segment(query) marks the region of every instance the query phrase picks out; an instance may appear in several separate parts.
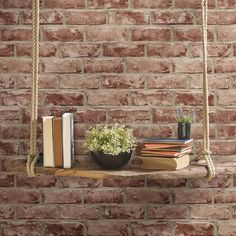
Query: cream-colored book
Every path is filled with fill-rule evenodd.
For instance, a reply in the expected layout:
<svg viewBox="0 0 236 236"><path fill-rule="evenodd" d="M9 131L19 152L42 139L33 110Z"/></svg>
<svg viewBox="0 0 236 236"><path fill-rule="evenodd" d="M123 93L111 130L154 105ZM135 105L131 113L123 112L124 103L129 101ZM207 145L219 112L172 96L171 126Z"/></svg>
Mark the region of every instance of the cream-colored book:
<svg viewBox="0 0 236 236"><path fill-rule="evenodd" d="M188 166L190 162L190 158L188 154L186 154L181 157L177 158L170 158L152 157L140 157L142 161L142 165L141 167L142 169L153 170L178 170L184 168Z"/></svg>
<svg viewBox="0 0 236 236"><path fill-rule="evenodd" d="M44 151L43 160L43 166L46 167L55 167L54 157L53 138L53 116L46 116L44 117L43 118L43 153Z"/></svg>

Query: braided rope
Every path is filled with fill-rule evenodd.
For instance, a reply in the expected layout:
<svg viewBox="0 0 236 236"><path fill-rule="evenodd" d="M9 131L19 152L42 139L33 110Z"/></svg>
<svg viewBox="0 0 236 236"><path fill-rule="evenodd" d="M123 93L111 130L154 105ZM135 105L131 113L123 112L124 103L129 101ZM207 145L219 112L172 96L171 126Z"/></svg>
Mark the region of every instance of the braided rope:
<svg viewBox="0 0 236 236"><path fill-rule="evenodd" d="M212 161L211 156L209 140L209 114L208 93L208 77L207 56L207 44L208 40L207 33L207 24L208 18L207 14L208 6L208 0L202 0L202 21L203 41L203 131L204 135L203 136L204 150L202 153L202 157L205 159L208 170L208 179L210 180L215 177L215 170L214 165Z"/></svg>
<svg viewBox="0 0 236 236"><path fill-rule="evenodd" d="M39 0L32 0L32 78L31 99L31 111L30 132L30 150L27 159L26 169L27 173L30 177L35 175L34 170L34 168L38 158L37 149L37 127L38 121L37 123L38 111L38 81L39 59Z"/></svg>

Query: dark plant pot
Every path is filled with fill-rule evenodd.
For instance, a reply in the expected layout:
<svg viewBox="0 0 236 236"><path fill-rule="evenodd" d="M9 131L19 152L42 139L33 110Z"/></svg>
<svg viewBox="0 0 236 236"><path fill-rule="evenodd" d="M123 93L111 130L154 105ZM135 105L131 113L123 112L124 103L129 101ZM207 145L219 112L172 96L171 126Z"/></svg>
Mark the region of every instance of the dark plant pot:
<svg viewBox="0 0 236 236"><path fill-rule="evenodd" d="M105 154L102 152L91 152L91 155L94 160L98 165L104 169L115 170L119 169L128 163L131 157L132 153L132 151L130 152L124 152L120 153L117 155Z"/></svg>
<svg viewBox="0 0 236 236"><path fill-rule="evenodd" d="M190 139L191 133L191 123L178 123L178 139Z"/></svg>

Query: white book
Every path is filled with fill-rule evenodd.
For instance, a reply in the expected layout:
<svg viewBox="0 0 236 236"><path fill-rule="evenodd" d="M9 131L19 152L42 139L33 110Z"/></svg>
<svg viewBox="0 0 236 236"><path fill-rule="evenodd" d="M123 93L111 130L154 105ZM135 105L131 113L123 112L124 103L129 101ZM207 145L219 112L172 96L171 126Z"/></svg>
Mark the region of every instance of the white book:
<svg viewBox="0 0 236 236"><path fill-rule="evenodd" d="M46 167L55 167L54 157L53 138L53 120L54 116L47 116L43 117L43 153L44 151L43 160L43 166Z"/></svg>
<svg viewBox="0 0 236 236"><path fill-rule="evenodd" d="M74 160L74 137L73 118L73 114L71 113L64 113L62 116L62 125L63 135L62 133L63 139L63 158L64 168L71 168L73 164Z"/></svg>

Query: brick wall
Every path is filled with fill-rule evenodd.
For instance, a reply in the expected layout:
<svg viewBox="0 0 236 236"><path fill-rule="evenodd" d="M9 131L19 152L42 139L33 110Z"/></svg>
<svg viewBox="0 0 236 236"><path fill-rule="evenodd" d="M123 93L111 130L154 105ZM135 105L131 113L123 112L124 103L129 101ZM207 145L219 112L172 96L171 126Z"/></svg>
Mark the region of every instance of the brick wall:
<svg viewBox="0 0 236 236"><path fill-rule="evenodd" d="M196 112L197 116L193 129L196 150L200 150L202 143L201 119L202 115L202 87L201 0L41 0L40 52L40 73L39 116L52 114L59 115L67 110L75 113L76 158L82 166L90 163L90 159L85 155L82 146L85 131L91 125L120 123L132 126L138 141L150 136L176 136L175 106L184 106L187 110ZM66 235L78 235L74 232L82 232L99 235L109 235L108 232L121 232L120 235L144 235L144 228L152 235L175 235L211 235L236 235L235 208L228 203L235 203L236 194L233 185L232 177L216 180L212 186L201 180L193 180L180 182L155 183L151 186L143 180L130 184L115 182L108 189L95 181L77 179L66 184L67 189L59 190L63 183L53 177L43 178L31 182L25 177L3 175L0 179L7 187L0 191L0 202L6 203L0 212L2 235L15 235L12 224L16 224L18 234L22 235L29 231L37 235L44 231L46 235L58 235L62 231ZM0 0L0 139L0 154L2 169L6 170L8 166L25 160L29 142L29 119L31 55L31 0ZM236 59L236 0L209 0L209 48L210 124L211 147L212 152L225 158L236 153L235 137L236 133ZM65 204L65 199L70 199L72 203L83 203L67 209L67 205L58 206L57 198ZM107 232L102 232L107 221ZM41 124L39 124L39 137L41 137ZM223 187L228 187L227 191L220 191ZM41 139L39 139L39 149L41 150ZM96 190L86 190L94 186ZM111 203L103 208L103 203ZM45 187L52 187L49 192ZM35 215L35 208L40 212ZM47 218L52 219L52 226ZM59 226L60 221L66 223ZM115 184L115 191L111 193Z"/></svg>

